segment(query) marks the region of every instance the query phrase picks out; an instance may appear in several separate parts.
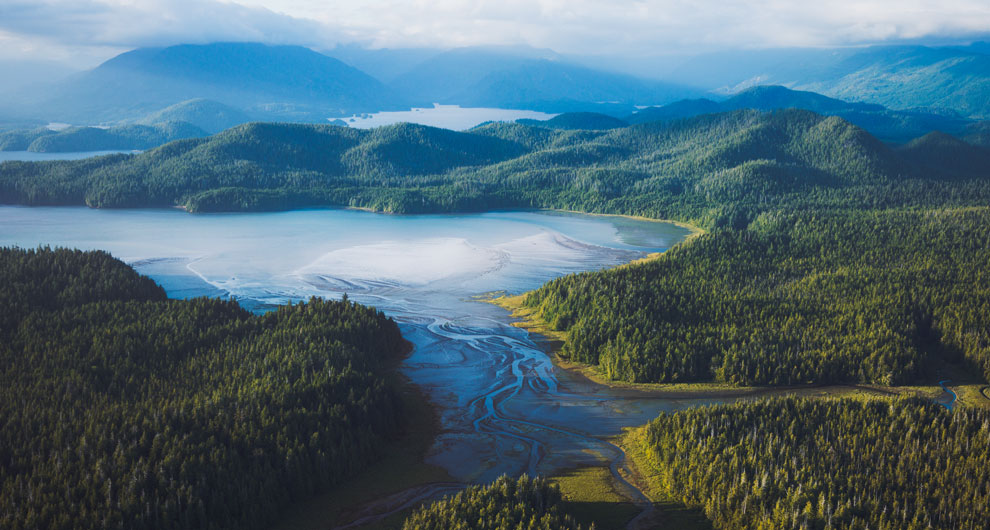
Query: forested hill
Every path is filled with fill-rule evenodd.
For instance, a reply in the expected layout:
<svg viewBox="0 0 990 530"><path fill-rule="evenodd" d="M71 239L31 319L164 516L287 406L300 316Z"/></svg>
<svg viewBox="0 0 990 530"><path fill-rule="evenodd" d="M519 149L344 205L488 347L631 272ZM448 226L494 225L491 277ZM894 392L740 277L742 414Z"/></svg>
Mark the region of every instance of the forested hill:
<svg viewBox="0 0 990 530"><path fill-rule="evenodd" d="M940 160L938 141L910 156L889 148L864 131L836 117L826 118L807 111L788 110L769 113L741 111L598 131L552 130L518 124L491 123L463 133L405 123L366 131L331 126L257 123L239 126L208 138L177 141L135 156L118 156L70 162L7 162L0 166L0 202L33 205L87 205L95 207L184 206L193 211L227 211L322 206L357 206L398 213L477 210L505 207L553 207L681 219L709 227L746 225L761 212L782 207L883 207L987 204L990 191L978 168L929 168ZM984 147L974 148L974 164L986 159Z"/></svg>
<svg viewBox="0 0 990 530"><path fill-rule="evenodd" d="M856 530L986 529L990 512L990 412L984 409L963 409L951 413L934 404L917 400L900 401L816 400L789 398L699 408L661 415L644 428L637 442L648 455L651 479L673 498L702 507L717 529L746 530L794 528Z"/></svg>
<svg viewBox="0 0 990 530"><path fill-rule="evenodd" d="M708 380L750 385L856 382L901 385L921 379L939 362L967 362L975 373L990 378L990 280L985 269L990 260L990 208L928 211L819 211L763 214L746 230L722 230L703 235L688 245L670 250L660 259L634 267L568 276L552 281L529 295L525 302L554 328L571 332L562 354L576 361L599 366L607 377L629 381L674 382Z"/></svg>
<svg viewBox="0 0 990 530"><path fill-rule="evenodd" d="M235 303L212 299L166 300L163 289L104 252L0 249L0 426L0 527L7 529L50 529L265 528L288 504L340 483L380 456L384 441L398 433L403 408L385 367L405 349L396 324L376 310L348 302L313 300L260 316L251 315Z"/></svg>

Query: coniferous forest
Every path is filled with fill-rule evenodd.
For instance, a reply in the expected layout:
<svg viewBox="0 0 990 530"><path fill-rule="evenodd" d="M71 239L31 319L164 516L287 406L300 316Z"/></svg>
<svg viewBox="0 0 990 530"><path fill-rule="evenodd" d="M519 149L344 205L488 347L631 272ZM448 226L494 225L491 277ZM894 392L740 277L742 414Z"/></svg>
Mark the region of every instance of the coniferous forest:
<svg viewBox="0 0 990 530"><path fill-rule="evenodd" d="M745 230L716 230L644 264L607 271L586 273L557 279L530 294L524 302L555 328L571 332L562 354L575 361L599 366L608 378L639 382L715 381L746 385L860 382L890 385L915 382L940 361L963 362L990 379L990 275L985 264L990 263L990 208L899 211L828 211L763 213Z"/></svg>
<svg viewBox="0 0 990 530"><path fill-rule="evenodd" d="M532 478L524 475L517 479L502 476L489 486L474 486L414 511L405 521L402 530L505 530L520 529L543 530L580 530L581 526L576 523L573 518L563 512L561 494L558 487L550 484L542 477Z"/></svg>
<svg viewBox="0 0 990 530"><path fill-rule="evenodd" d="M776 399L699 408L670 414L664 413L644 427L637 440L646 452L653 477L670 495L691 505L702 506L717 529L835 529L916 530L932 528L963 530L986 528L990 515L990 412L986 409L963 409L950 412L932 402L915 399L861 401L853 399L814 400L797 398Z"/></svg>
<svg viewBox="0 0 990 530"><path fill-rule="evenodd" d="M364 131L329 126L246 124L208 138L183 140L137 155L64 162L0 164L0 202L104 207L181 206L193 212L283 209L310 206L354 206L399 213L555 208L681 220L708 232L653 259L625 267L561 277L528 294L524 303L552 328L568 333L562 356L598 367L607 378L635 382L715 381L738 385L861 383L896 385L915 383L947 361L990 380L990 150L936 132L898 147L882 143L840 118L792 110L766 113L741 111L592 131L492 123L461 133L405 124ZM398 427L400 406L383 366L403 348L396 326L377 312L346 302L313 301L254 317L233 303L214 300L168 301L159 287L102 253L5 250L0 297L3 371L2 498L4 528L180 528L261 526L288 503L357 474ZM964 408L951 412L920 400L872 401L788 398L663 413L637 437L659 487L681 502L701 507L717 528L985 529L990 435L988 413ZM504 479L418 510L405 528L575 528L543 481Z"/></svg>
<svg viewBox="0 0 990 530"><path fill-rule="evenodd" d="M254 316L233 302L214 299L168 300L161 288L106 253L56 249L25 250L0 248L0 426L0 527L7 529L168 528L264 528L292 501L308 497L359 473L401 427L402 407L387 368L406 348L395 322L375 310L349 302L314 300Z"/></svg>
<svg viewBox="0 0 990 530"><path fill-rule="evenodd" d="M0 530L990 530L990 0L840 0L816 2L626 0L600 1L0 0Z"/></svg>

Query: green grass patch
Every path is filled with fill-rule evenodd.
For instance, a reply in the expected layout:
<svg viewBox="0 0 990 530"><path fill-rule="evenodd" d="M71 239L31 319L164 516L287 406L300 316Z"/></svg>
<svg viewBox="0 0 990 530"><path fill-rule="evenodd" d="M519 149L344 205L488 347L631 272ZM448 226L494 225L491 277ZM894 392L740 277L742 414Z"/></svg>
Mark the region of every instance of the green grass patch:
<svg viewBox="0 0 990 530"><path fill-rule="evenodd" d="M628 465L632 473L626 478L643 492L654 504L656 511L653 522L656 527L683 530L713 530L713 526L700 507L690 507L676 500L662 488L661 483L648 465L642 442L643 427L628 430L625 435L613 441L625 451Z"/></svg>
<svg viewBox="0 0 990 530"><path fill-rule="evenodd" d="M628 522L640 512L638 508L616 490L614 480L608 467L593 466L572 469L553 477L552 481L560 486L564 501L564 510L571 515L584 527L588 527L593 521L598 530L614 530L623 529Z"/></svg>

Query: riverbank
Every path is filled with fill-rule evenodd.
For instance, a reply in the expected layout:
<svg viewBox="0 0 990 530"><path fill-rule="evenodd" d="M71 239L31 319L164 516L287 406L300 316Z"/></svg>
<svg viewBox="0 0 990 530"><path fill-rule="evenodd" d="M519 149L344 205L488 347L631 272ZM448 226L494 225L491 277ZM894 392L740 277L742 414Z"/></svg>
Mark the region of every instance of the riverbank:
<svg viewBox="0 0 990 530"><path fill-rule="evenodd" d="M799 395L805 397L874 397L917 396L935 399L943 392L938 383L920 385L892 386L861 384L831 385L799 385L746 387L714 382L676 383L633 383L608 379L596 366L571 362L559 354L568 337L567 332L554 330L536 314L536 310L522 305L528 293L519 295L493 298L486 301L505 309L517 320L513 325L534 334L534 342L543 345L556 368L566 371L575 378L634 395L673 399L707 398L720 399L770 396L777 395ZM950 385L958 396L957 403L964 406L990 407L990 398L980 393L985 384L968 383Z"/></svg>
<svg viewBox="0 0 990 530"><path fill-rule="evenodd" d="M540 317L536 309L524 305L529 292L513 296L490 297L484 300L508 311L515 320L512 325L528 331L536 343L542 345L553 362L555 367L566 372L576 379L604 386L616 391L623 391L633 395L673 399L707 398L724 399L781 395L798 395L806 397L874 397L917 396L937 400L943 389L940 383L933 381L929 384L901 386L889 386L865 384L824 385L756 386L746 387L714 382L674 383L635 383L608 379L597 366L571 362L560 354L569 337L567 332L554 329ZM956 405L990 407L990 399L983 383L970 381L971 377L961 377L956 366L947 373L932 374L937 380L943 377L959 383L950 385L956 396ZM691 234L677 245L683 245L705 233L702 229L681 223L679 225L693 230ZM646 261L660 258L665 253L654 253L618 267L629 267Z"/></svg>
<svg viewBox="0 0 990 530"><path fill-rule="evenodd" d="M440 492L461 487L443 468L425 463L425 458L441 428L439 413L424 391L399 371L401 363L411 352L411 343L409 350L396 361L393 368L407 421L404 432L382 449L382 459L342 485L290 507L278 523L269 530L324 530L341 527L357 522L354 526L364 529L398 529L412 510L421 504L417 498L398 498L402 496L426 495L432 501L431 492L436 489Z"/></svg>

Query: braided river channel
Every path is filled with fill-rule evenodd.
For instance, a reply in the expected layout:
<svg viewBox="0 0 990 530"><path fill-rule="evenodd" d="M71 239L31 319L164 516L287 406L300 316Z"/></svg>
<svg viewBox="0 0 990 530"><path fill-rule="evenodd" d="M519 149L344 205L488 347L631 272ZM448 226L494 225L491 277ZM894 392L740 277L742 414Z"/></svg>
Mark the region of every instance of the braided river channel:
<svg viewBox="0 0 990 530"><path fill-rule="evenodd" d="M459 483L426 488L405 500L434 496L467 483L486 483L503 474L552 474L576 466L609 464L620 488L633 501L646 505L643 495L619 476L625 455L606 439L621 433L623 428L643 424L662 411L679 410L711 401L660 398L604 387L555 368L538 338L514 326L508 311L479 299L492 293L519 294L563 275L612 267L664 250L685 238L690 231L672 224L619 217L547 212L498 212L477 214L393 216L352 210L306 210L293 212L191 215L177 210L94 210L83 208L0 207L0 245L32 248L43 245L106 250L160 283L173 299L208 295L235 299L254 312L314 296L338 298L346 293L354 301L377 307L398 322L405 337L416 346L401 368L429 397L441 418L441 431L426 460L447 470Z"/></svg>

